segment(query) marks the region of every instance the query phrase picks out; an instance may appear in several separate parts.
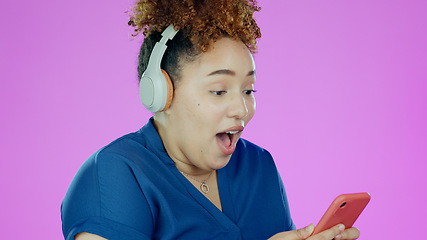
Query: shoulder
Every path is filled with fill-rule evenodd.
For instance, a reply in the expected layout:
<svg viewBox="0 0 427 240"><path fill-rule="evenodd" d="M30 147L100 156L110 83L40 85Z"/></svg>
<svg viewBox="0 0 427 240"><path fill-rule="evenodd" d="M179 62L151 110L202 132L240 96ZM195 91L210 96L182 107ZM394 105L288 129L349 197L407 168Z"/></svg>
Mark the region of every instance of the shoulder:
<svg viewBox="0 0 427 240"><path fill-rule="evenodd" d="M146 164L151 165L154 158L163 160L167 154L164 149L163 144L151 120L146 125L136 132L130 133L118 138L109 144L97 151L93 156L97 164L111 163L111 161L119 161L126 164L135 165Z"/></svg>
<svg viewBox="0 0 427 240"><path fill-rule="evenodd" d="M240 139L236 145L236 149L231 158L226 168L229 173L235 178L247 179L254 179L260 177L266 181L277 180L277 169L273 159L270 153L265 149L249 141L244 139Z"/></svg>
<svg viewBox="0 0 427 240"><path fill-rule="evenodd" d="M115 155L126 156L130 153L147 149L147 145L148 143L141 132L136 132L130 133L116 139L107 145L98 150L95 154L94 158L101 158L110 156Z"/></svg>
<svg viewBox="0 0 427 240"><path fill-rule="evenodd" d="M127 134L115 140L106 146L98 150L84 162L73 179L61 206L61 210L63 226L63 231L66 236L72 236L77 233L85 231L109 238L113 236L127 236L131 231L133 236L139 236L143 233L149 233L152 228L152 213L143 192L140 187L142 179L146 179L144 173L152 171L144 169L148 162L155 157L148 146L150 143L141 131ZM141 226L138 221L145 221L145 225ZM119 229L119 225L121 230L113 231L110 229ZM133 238L125 237L121 239L135 239Z"/></svg>
<svg viewBox="0 0 427 240"><path fill-rule="evenodd" d="M143 136L140 132L134 132L120 137L97 151L88 158L82 165L74 177L66 196L65 200L69 197L81 195L92 196L92 199L99 199L106 190L111 191L116 190L118 195L124 186L128 187L127 192L130 186L137 187L137 180L134 173L137 169L143 169L154 157Z"/></svg>
<svg viewBox="0 0 427 240"><path fill-rule="evenodd" d="M132 155L140 154L146 151L146 147L144 147L144 142L139 140L135 133L131 133L123 136L117 139L93 153L81 166L74 177L70 187L73 191L80 191L97 189L102 181L109 181L113 176L115 177L114 181L118 181L122 178L116 178L120 176L123 177L127 176L128 170L131 165L133 165L134 159ZM74 186L85 186L87 187L75 188L71 188Z"/></svg>
<svg viewBox="0 0 427 240"><path fill-rule="evenodd" d="M271 156L269 152L265 149L248 140L242 138L237 142L236 149L241 151L241 150L252 153L262 154Z"/></svg>
<svg viewBox="0 0 427 240"><path fill-rule="evenodd" d="M269 151L249 141L244 139L240 139L237 143L235 152L233 155L233 157L241 159L242 158L246 159L244 160L250 162L250 164L272 164L274 165L273 159Z"/></svg>
<svg viewBox="0 0 427 240"><path fill-rule="evenodd" d="M108 174L111 170L113 171L120 166L125 166L133 168L143 168L151 165L154 159L161 159L161 157L165 152L160 138L150 120L146 125L139 130L135 132L127 134L118 138L102 148L92 155L89 161L92 161L97 167L100 174L106 170Z"/></svg>

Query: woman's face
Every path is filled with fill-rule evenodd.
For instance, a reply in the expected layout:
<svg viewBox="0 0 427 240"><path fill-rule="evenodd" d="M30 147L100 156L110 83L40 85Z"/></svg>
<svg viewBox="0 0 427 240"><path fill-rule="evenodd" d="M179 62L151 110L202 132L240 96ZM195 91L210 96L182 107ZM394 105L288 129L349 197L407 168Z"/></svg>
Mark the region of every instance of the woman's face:
<svg viewBox="0 0 427 240"><path fill-rule="evenodd" d="M255 65L251 54L246 46L240 41L233 40L229 38L222 38L214 43L208 52L200 54L196 61L183 64L180 81L175 85L174 97L170 108L162 113L163 127L159 131L169 156L173 159L179 169L189 171L199 170L210 171L222 168L226 165L235 149L236 143L240 137L244 128L255 114L255 99L253 94L255 79Z"/></svg>

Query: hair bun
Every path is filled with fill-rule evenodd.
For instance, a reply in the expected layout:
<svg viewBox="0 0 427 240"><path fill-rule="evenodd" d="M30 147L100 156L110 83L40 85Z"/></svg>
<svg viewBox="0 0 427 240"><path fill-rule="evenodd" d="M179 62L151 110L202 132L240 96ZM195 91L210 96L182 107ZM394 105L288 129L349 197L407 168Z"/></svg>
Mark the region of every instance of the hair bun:
<svg viewBox="0 0 427 240"><path fill-rule="evenodd" d="M175 0L171 1L163 0L138 0L134 8L130 17L129 25L135 27L135 36L141 31L145 37L154 31L161 32L168 26L172 24L189 38L193 44L205 52L211 43L226 34L235 39L240 39L253 53L256 49L256 39L261 37L260 30L253 17L253 13L260 10L255 0Z"/></svg>

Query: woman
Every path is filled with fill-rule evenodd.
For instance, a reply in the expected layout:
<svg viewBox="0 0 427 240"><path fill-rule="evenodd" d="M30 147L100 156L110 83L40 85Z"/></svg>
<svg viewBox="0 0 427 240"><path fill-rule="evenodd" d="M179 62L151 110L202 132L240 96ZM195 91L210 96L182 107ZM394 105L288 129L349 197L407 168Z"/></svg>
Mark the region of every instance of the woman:
<svg viewBox="0 0 427 240"><path fill-rule="evenodd" d="M141 81L142 101L152 111L152 100L145 91L153 85L149 72L156 58L160 59L165 80L170 78L173 85L169 102L155 111L154 115L143 128L136 132L123 136L98 151L87 160L76 175L62 204L63 233L66 239L267 239L353 239L359 236L358 230L353 228L345 230L339 225L309 238L314 226L296 230L291 218L283 184L270 154L265 150L239 137L255 113L254 85L255 81L255 67L252 54L256 47L256 39L261 35L253 17L253 12L258 10L254 1L147 1L141 0L136 5L130 24L147 35L141 48L138 70ZM165 53L159 53L153 45L163 43L170 38Z"/></svg>

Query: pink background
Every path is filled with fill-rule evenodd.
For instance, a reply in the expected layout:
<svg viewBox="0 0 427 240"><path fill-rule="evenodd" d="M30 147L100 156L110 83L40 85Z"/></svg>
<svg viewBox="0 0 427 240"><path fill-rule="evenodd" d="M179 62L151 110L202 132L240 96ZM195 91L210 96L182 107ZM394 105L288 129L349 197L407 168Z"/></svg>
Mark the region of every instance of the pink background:
<svg viewBox="0 0 427 240"><path fill-rule="evenodd" d="M427 211L426 197L427 141L427 61L426 0L333 1L282 1L262 0L259 5L264 8L257 18L263 34L256 57L257 69L257 113L243 136L268 149L274 156L287 190L294 222L300 227L317 222L334 197L342 193L369 191L372 196L371 202L357 222L362 234L361 239L420 239L424 234ZM117 137L140 128L151 115L139 103L136 71L137 57L142 37L131 40L125 12L133 1L84 1L25 0L3 2L0 11L0 96L1 100L0 153L0 230L2 239L62 239L59 206L75 173L88 156Z"/></svg>

